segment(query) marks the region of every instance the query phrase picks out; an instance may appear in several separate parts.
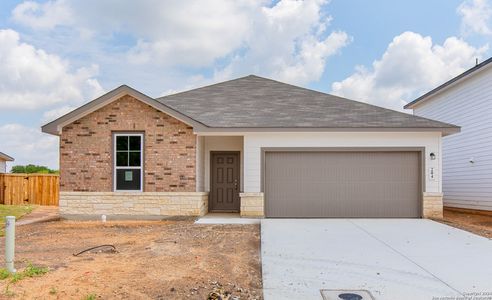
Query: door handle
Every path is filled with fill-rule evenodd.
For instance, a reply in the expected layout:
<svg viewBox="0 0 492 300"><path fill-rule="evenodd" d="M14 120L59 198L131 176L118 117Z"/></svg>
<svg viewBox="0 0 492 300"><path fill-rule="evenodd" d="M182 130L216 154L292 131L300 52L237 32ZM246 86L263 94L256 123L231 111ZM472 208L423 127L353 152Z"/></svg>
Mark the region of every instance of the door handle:
<svg viewBox="0 0 492 300"><path fill-rule="evenodd" d="M238 183L237 178L235 181L234 179L234 185L236 191L238 188Z"/></svg>

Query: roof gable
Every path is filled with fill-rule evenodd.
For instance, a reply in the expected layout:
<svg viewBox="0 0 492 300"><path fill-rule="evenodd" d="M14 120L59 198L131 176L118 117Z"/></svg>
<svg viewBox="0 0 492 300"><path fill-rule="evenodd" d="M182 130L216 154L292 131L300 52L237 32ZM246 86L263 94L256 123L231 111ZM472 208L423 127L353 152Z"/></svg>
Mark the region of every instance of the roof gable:
<svg viewBox="0 0 492 300"><path fill-rule="evenodd" d="M62 128L67 125L111 103L126 95L129 95L136 99L145 103L193 127L203 127L203 125L196 121L167 106L144 94L126 85L121 86L82 106L51 122L43 126L42 127L42 131L48 133L56 135L60 135Z"/></svg>

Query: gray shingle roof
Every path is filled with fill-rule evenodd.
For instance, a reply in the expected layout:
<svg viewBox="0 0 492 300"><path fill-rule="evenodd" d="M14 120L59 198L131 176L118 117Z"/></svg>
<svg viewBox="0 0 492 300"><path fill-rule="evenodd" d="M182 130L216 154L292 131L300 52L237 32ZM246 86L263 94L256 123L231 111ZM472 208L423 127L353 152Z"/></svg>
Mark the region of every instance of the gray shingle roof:
<svg viewBox="0 0 492 300"><path fill-rule="evenodd" d="M407 114L335 96L252 75L155 99L167 106L209 127L218 128L458 128L457 126Z"/></svg>

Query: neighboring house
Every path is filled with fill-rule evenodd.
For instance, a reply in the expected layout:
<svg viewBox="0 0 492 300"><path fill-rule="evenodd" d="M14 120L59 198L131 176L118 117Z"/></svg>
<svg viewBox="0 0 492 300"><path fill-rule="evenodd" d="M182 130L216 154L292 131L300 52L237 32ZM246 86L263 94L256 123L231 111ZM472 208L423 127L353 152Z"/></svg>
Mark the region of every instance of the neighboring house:
<svg viewBox="0 0 492 300"><path fill-rule="evenodd" d="M421 116L459 125L462 129L461 133L447 137L443 139L443 182L444 202L445 206L463 208L483 210L492 210L492 57L416 99L404 107L408 109L413 109L415 115Z"/></svg>
<svg viewBox="0 0 492 300"><path fill-rule="evenodd" d="M14 158L13 158L9 156L4 153L0 152L0 173L6 173L6 162L9 161L14 161Z"/></svg>
<svg viewBox="0 0 492 300"><path fill-rule="evenodd" d="M240 212L241 216L279 217L442 217L441 170L441 137L458 132L459 127L342 98L256 76L249 76L155 99L147 96L127 86L122 86L102 96L42 127L43 132L60 136L60 210L64 216L95 215L146 216L203 215L209 212Z"/></svg>

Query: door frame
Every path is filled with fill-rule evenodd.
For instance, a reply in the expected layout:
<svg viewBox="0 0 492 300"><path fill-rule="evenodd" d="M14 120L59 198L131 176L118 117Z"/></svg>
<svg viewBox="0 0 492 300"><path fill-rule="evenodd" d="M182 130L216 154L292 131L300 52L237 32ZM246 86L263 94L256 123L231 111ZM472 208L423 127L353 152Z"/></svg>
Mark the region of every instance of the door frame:
<svg viewBox="0 0 492 300"><path fill-rule="evenodd" d="M209 159L210 176L209 185L210 183L209 191L210 189L208 200L208 212L222 212L226 213L229 212L238 213L240 212L241 200L239 196L241 189L241 168L240 170L241 164L240 160L241 158L241 151L210 151L210 161ZM214 172L213 165L213 159L215 155L219 155L222 154L234 154L237 158L236 162L238 173L238 210L216 210L212 209L213 189L214 180L213 173Z"/></svg>
<svg viewBox="0 0 492 300"><path fill-rule="evenodd" d="M386 147L377 147L364 146L360 147L260 147L261 154L260 161L261 166L260 175L260 189L264 194L264 206L265 218L273 218L266 215L266 202L268 198L265 192L266 153L271 152L414 152L418 153L419 161L419 185L418 190L420 191L419 202L420 218L423 218L423 194L426 189L426 148L417 146L413 147L394 147L390 146Z"/></svg>

